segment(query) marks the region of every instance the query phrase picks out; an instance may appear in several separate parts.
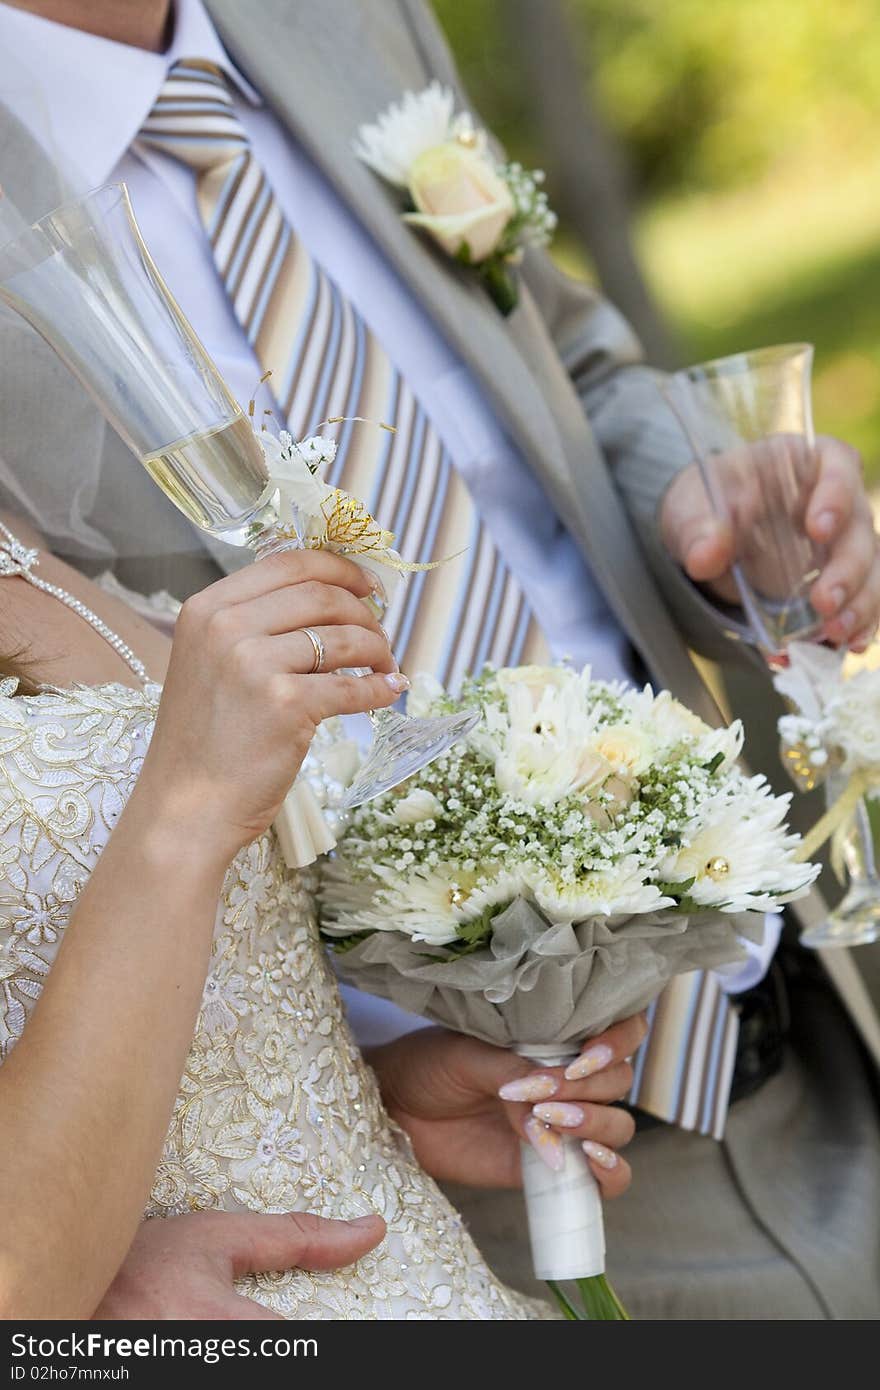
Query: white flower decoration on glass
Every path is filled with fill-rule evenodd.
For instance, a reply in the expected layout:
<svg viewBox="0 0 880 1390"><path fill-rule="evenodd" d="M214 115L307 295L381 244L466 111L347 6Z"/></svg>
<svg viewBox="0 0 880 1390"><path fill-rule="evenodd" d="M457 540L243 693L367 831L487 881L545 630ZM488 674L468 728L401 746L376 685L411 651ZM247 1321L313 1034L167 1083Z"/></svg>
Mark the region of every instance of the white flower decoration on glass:
<svg viewBox="0 0 880 1390"><path fill-rule="evenodd" d="M843 675L844 658L841 652L810 644L794 642L788 648L789 665L774 676L775 689L787 700L791 711L778 720L784 763L800 790L809 790L825 781L829 773L838 771L847 776L859 775L867 781L867 794L872 797L880 796L880 669L862 669L848 679Z"/></svg>
<svg viewBox="0 0 880 1390"><path fill-rule="evenodd" d="M475 269L499 309L506 315L516 306L518 292L514 269L527 245L543 245L550 241L557 221L540 186L544 177L542 170L527 171L518 163L501 163L492 156L485 132L476 128L469 113L455 113L453 92L435 81L421 93L406 92L371 124L361 125L354 146L355 153L383 179L407 192L413 208L402 215L405 221L426 231L452 258Z"/></svg>

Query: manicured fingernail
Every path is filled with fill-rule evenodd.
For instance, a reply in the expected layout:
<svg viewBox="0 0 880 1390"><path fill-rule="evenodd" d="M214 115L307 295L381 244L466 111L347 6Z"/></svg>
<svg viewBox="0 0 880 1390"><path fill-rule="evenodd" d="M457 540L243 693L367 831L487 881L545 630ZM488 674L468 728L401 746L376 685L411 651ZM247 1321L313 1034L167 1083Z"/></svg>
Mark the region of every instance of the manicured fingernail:
<svg viewBox="0 0 880 1390"><path fill-rule="evenodd" d="M579 1105L563 1102L549 1102L535 1105L532 1113L544 1123L563 1128L576 1128L583 1123L585 1117L583 1109Z"/></svg>
<svg viewBox="0 0 880 1390"><path fill-rule="evenodd" d="M578 1080L589 1076L600 1070L609 1064L613 1056L613 1050L605 1044L596 1044L584 1052L567 1067L564 1073L566 1080Z"/></svg>
<svg viewBox="0 0 880 1390"><path fill-rule="evenodd" d="M858 621L857 616L852 609L847 609L837 617L836 622L844 636L849 636L855 631Z"/></svg>
<svg viewBox="0 0 880 1390"><path fill-rule="evenodd" d="M819 514L814 525L814 531L816 536L820 539L826 539L830 538L836 528L837 520L837 515L833 511L827 510Z"/></svg>
<svg viewBox="0 0 880 1390"><path fill-rule="evenodd" d="M517 1102L528 1102L545 1100L556 1094L559 1088L559 1083L555 1078L539 1074L522 1077L507 1083L499 1089L498 1094L503 1100Z"/></svg>
<svg viewBox="0 0 880 1390"><path fill-rule="evenodd" d="M375 576L371 576L371 582L370 597L379 603L383 605L387 603L387 593L382 581Z"/></svg>
<svg viewBox="0 0 880 1390"><path fill-rule="evenodd" d="M391 640L388 631L380 622L379 629L384 638L389 646L389 648L391 644Z"/></svg>
<svg viewBox="0 0 880 1390"><path fill-rule="evenodd" d="M408 677L401 672L388 673L384 677L386 682L396 693L402 693L410 688L411 683Z"/></svg>
<svg viewBox="0 0 880 1390"><path fill-rule="evenodd" d="M836 586L829 591L829 600L833 605L833 611L836 612L841 608L847 597L846 589L841 586Z"/></svg>
<svg viewBox="0 0 880 1390"><path fill-rule="evenodd" d="M562 1139L552 1129L534 1117L530 1117L526 1122L524 1128L528 1141L543 1162L554 1172L561 1172L565 1165L565 1158Z"/></svg>
<svg viewBox="0 0 880 1390"><path fill-rule="evenodd" d="M358 1228L362 1227L368 1224L374 1225L379 1218L376 1214L369 1214L346 1220L345 1224L351 1227Z"/></svg>
<svg viewBox="0 0 880 1390"><path fill-rule="evenodd" d="M604 1169L610 1170L617 1166L619 1159L618 1155L604 1145L588 1140L582 1142L582 1147L587 1156Z"/></svg>

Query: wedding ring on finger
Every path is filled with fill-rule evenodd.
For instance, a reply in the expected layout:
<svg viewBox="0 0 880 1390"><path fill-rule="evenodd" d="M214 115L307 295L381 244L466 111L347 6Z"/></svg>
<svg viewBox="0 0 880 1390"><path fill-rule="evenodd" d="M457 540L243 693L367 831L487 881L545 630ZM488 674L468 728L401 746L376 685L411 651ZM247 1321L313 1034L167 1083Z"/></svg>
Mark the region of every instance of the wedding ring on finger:
<svg viewBox="0 0 880 1390"><path fill-rule="evenodd" d="M320 673L323 668L326 653L324 644L320 636L314 629L307 627L300 630L308 638L312 646L314 653L314 662L308 674L313 674Z"/></svg>

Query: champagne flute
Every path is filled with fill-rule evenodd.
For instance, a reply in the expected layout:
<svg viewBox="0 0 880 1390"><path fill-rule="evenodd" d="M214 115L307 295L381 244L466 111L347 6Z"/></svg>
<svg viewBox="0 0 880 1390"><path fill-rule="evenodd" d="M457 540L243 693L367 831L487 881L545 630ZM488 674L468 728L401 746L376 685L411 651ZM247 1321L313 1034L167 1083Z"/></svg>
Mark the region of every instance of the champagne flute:
<svg viewBox="0 0 880 1390"><path fill-rule="evenodd" d="M806 534L805 515L818 470L813 424L810 384L813 349L809 344L790 344L756 350L701 364L672 374L660 388L689 441L713 509L731 533L735 548L733 575L755 645L771 668L786 664L785 648L790 642L818 640L824 624L810 602L809 591L821 571L826 552ZM801 942L813 948L867 944L880 936L880 881L875 862L873 833L867 802L861 799L845 832L844 860L848 875L847 892L827 921L802 933ZM826 795L831 802L841 789L833 776L826 784Z"/></svg>
<svg viewBox="0 0 880 1390"><path fill-rule="evenodd" d="M166 495L196 526L230 544L252 548L258 559L300 544L279 531L279 498L257 436L162 279L139 232L125 184L109 184L62 206L0 245L0 299L22 315L47 341L90 394L100 410ZM341 809L351 809L404 781L463 737L478 722L476 713L417 719L388 709L371 715L375 737L366 761L344 795Z"/></svg>

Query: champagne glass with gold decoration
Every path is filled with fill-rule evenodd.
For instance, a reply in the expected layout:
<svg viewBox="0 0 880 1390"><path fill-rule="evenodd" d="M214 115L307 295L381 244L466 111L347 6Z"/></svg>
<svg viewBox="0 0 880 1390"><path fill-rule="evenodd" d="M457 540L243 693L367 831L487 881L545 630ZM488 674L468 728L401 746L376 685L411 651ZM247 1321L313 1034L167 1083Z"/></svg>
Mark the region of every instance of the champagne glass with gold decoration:
<svg viewBox="0 0 880 1390"><path fill-rule="evenodd" d="M786 669L791 643L821 641L823 622L810 602L810 591L824 564L824 550L806 534L807 505L819 470L810 401L813 346L802 343L767 347L704 363L674 373L661 388L691 447L714 511L730 532L735 550L733 574L754 644L773 672ZM876 940L880 931L880 884L875 855L874 828L869 804L863 797L854 809L845 833L842 857L847 885L845 896L827 920L801 933L803 943L812 947L860 945ZM802 767L786 753L785 765L802 791L816 785L815 768L807 758ZM841 780L832 772L821 777L831 804L841 792Z"/></svg>
<svg viewBox="0 0 880 1390"><path fill-rule="evenodd" d="M83 385L105 417L167 496L197 527L229 544L250 547L258 558L303 544L303 538L281 524L279 488L270 473L263 445L167 287L142 238L124 184L108 184L62 206L23 230L0 243L0 299L23 316L44 338ZM364 764L344 796L344 809L367 801L405 780L464 736L475 724L473 715L416 719L391 709L373 714L374 740Z"/></svg>

